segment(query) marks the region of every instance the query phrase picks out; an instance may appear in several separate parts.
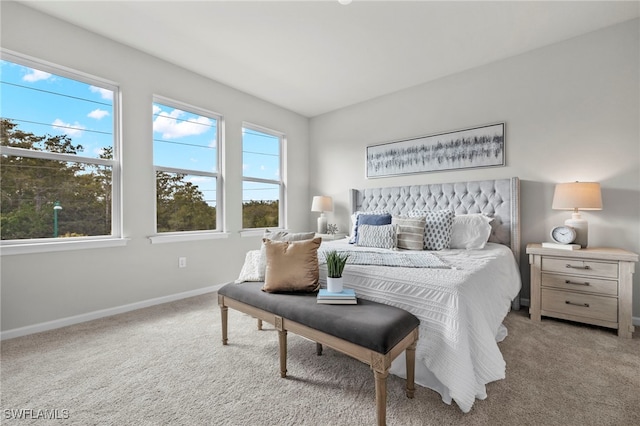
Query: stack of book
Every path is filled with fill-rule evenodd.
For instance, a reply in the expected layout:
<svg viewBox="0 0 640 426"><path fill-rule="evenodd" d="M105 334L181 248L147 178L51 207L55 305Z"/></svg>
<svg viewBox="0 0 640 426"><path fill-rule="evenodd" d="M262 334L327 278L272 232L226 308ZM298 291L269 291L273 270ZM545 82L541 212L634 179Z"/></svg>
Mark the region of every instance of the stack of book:
<svg viewBox="0 0 640 426"><path fill-rule="evenodd" d="M326 289L320 289L317 298L317 303L322 304L357 304L357 300L355 292L353 289L344 288L342 292L330 292Z"/></svg>

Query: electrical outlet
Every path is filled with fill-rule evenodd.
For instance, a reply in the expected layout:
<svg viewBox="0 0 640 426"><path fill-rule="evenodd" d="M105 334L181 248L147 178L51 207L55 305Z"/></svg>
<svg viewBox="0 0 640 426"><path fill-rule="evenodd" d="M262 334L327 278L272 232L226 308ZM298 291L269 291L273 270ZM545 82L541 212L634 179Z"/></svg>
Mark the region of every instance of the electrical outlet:
<svg viewBox="0 0 640 426"><path fill-rule="evenodd" d="M179 257L179 268L186 268L187 266L187 258L185 257Z"/></svg>

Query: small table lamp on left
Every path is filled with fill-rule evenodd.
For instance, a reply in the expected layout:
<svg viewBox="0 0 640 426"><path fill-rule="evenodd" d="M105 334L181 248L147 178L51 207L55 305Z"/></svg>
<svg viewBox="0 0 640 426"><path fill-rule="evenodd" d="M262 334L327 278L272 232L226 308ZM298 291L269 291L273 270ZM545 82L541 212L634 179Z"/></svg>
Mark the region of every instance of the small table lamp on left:
<svg viewBox="0 0 640 426"><path fill-rule="evenodd" d="M320 212L320 216L317 221L317 233L322 234L327 234L327 220L323 212L333 211L333 201L331 197L327 196L314 196L312 203L311 211L316 212Z"/></svg>

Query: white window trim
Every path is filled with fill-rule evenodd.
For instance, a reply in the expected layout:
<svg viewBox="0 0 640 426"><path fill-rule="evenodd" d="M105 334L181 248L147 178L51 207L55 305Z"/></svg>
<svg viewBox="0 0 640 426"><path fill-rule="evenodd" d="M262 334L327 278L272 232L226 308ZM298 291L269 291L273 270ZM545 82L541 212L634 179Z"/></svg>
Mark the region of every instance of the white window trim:
<svg viewBox="0 0 640 426"><path fill-rule="evenodd" d="M286 135L282 132L258 125L246 122L242 122L242 128L252 130L270 135L276 137L280 140L279 153L279 162L280 180L272 180L261 178L248 177L242 176L242 181L275 184L279 186L279 208L278 229L287 228L286 205L286 166L285 155ZM253 230L263 230L267 228L242 228L240 231L242 236L251 236Z"/></svg>
<svg viewBox="0 0 640 426"><path fill-rule="evenodd" d="M175 168L171 167L154 165L154 195L156 190L156 183L155 171L161 171L172 173L181 173L201 176L216 177L216 230L194 231L170 232L157 232L157 203L154 201L154 227L156 234L149 237L151 243L158 243L188 241L203 239L208 239L227 238L224 233L225 225L223 211L224 192L223 177L223 160L224 148L223 137L224 119L222 114L168 98L160 95L153 95L152 104L159 103L169 107L177 108L186 112L198 114L209 118L213 118L217 120L216 131L216 139L217 143L216 150L216 172L210 172L195 170ZM209 237L201 238L200 235L208 235Z"/></svg>
<svg viewBox="0 0 640 426"><path fill-rule="evenodd" d="M107 236L103 238L95 237L85 237L54 239L49 240L43 239L33 240L17 243L12 243L19 240L10 240L11 242L3 242L0 246L0 256L30 254L50 252L78 250L106 248L126 246L129 240L128 238L115 238Z"/></svg>
<svg viewBox="0 0 640 426"><path fill-rule="evenodd" d="M181 242L195 241L208 240L225 239L229 238L230 234L226 232L214 231L208 231L204 232L196 231L181 231L183 232L163 233L148 237L152 244L159 244Z"/></svg>
<svg viewBox="0 0 640 426"><path fill-rule="evenodd" d="M120 89L116 82L98 77L57 64L32 57L0 47L0 58L28 67L37 69L99 87L113 91L113 156L112 160L40 151L35 151L10 147L0 147L0 154L16 155L34 158L73 162L87 163L112 167L111 236L94 236L67 238L53 238L21 240L0 240L0 255L22 254L120 246L126 245L128 239L123 238L122 207L121 150L121 125L120 106L121 100Z"/></svg>

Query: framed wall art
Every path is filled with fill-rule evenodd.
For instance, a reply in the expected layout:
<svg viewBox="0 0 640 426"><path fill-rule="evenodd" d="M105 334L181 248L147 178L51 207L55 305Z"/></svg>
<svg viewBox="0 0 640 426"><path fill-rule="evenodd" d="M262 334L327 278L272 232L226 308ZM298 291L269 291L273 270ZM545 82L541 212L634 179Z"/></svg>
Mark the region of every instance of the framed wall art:
<svg viewBox="0 0 640 426"><path fill-rule="evenodd" d="M483 126L386 143L371 145L366 148L366 177L371 178L395 176L399 175L471 168L505 166L505 123L497 123Z"/></svg>

